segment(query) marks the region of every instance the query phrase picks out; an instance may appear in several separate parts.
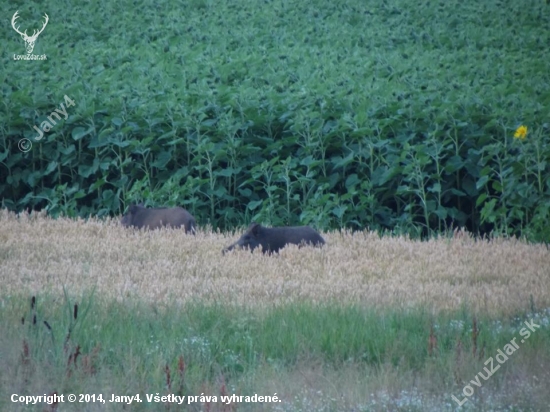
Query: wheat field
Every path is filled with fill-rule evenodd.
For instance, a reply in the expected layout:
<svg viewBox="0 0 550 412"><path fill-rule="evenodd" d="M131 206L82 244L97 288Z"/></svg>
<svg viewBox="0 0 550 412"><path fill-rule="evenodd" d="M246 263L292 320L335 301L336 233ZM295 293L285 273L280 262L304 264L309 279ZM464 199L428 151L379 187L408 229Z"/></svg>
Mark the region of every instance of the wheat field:
<svg viewBox="0 0 550 412"><path fill-rule="evenodd" d="M247 306L257 308L300 301L349 303L372 307L407 308L421 306L437 311L455 310L465 306L474 311L502 315L525 309L534 301L538 307L550 307L550 252L547 246L540 244L529 244L516 239L477 240L463 232L455 232L453 236L426 241L415 241L401 237L380 236L373 232L344 232L322 233L328 243L322 248L299 248L293 246L283 249L279 255L265 256L258 252L236 251L222 256L221 250L239 237L241 232L225 234L203 229L195 236L187 235L181 230L161 230L146 232L123 228L117 220L75 220L66 218L52 219L40 213L16 215L3 209L0 213L0 276L3 295L28 295L42 293L62 294L64 288L71 294L79 295L95 289L96 298L111 300L138 298L158 304L196 301Z"/></svg>

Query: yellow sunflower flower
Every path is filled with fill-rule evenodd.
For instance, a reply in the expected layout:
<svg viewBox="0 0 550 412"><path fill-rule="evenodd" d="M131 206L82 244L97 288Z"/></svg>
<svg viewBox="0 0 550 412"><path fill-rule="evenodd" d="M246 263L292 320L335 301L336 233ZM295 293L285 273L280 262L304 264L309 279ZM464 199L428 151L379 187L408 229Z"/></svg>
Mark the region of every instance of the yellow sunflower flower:
<svg viewBox="0 0 550 412"><path fill-rule="evenodd" d="M522 125L520 126L519 126L515 132L514 137L514 138L518 139L523 140L525 139L528 132L528 128L526 126Z"/></svg>

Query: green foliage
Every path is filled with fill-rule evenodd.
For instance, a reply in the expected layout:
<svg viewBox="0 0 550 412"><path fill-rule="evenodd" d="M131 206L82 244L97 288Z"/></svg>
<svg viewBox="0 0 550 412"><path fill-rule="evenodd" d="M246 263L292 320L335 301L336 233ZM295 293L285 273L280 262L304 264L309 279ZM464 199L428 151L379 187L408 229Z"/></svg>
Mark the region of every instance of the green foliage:
<svg viewBox="0 0 550 412"><path fill-rule="evenodd" d="M513 3L458 1L416 4L398 0L383 3L372 1L261 2L235 1L179 3L144 0L115 2L99 1L75 9L66 2L42 2L43 11L21 5L21 22L38 22L42 12L57 11L35 45L35 53L48 55L47 61L6 61L0 75L3 103L0 107L0 195L4 206L16 211L46 208L51 215L105 216L122 213L130 202L144 201L148 206L180 205L190 210L201 224L227 229L254 219L271 224L311 224L321 229L345 227L388 230L426 236L462 225L477 233L497 232L506 235L524 235L536 241L548 241L550 190L548 168L550 133L545 107L550 106L550 61L544 57L550 34L539 29L549 23L550 17L541 2ZM65 94L76 102L39 142L35 130L62 102ZM5 50L12 54L24 53L22 39L7 27ZM511 138L520 123L530 127L526 140ZM25 137L34 143L30 153L21 153L17 143ZM3 16L16 12L2 4Z"/></svg>
<svg viewBox="0 0 550 412"><path fill-rule="evenodd" d="M133 390L158 391L165 382L164 365L171 365L175 377L175 362L180 357L185 360L186 386L196 390L206 382L213 382L221 375L231 380L246 374L253 376L254 371L267 364L288 372L303 362L319 362L326 366L338 368L344 364L366 365L377 368L390 364L404 373L436 366L443 371L456 362L457 351L465 354L474 353L473 361L481 365L485 358L493 355L513 338L518 337L525 320L533 320L540 327L548 322L548 311L539 313L524 313L508 320L475 317L465 309L460 312L434 315L420 308L408 311L378 310L338 304L313 305L308 303L273 308L262 311L234 307L214 306L197 303L179 307L171 304L161 308L140 302L99 304L93 296L85 297L79 306L65 294L65 303L51 304L50 298L39 296L29 311L28 300L13 296L4 300L5 308L0 314L0 331L3 338L0 344L26 347L22 356L9 357L8 368L27 358L38 368L45 367L53 373L58 390L69 391L79 380L64 380L63 375L70 373L78 374L82 385L86 373L95 373L139 386ZM534 332L526 344L533 349L545 348L550 337L548 328L541 327ZM438 343L430 348L427 341L431 335ZM479 334L472 338L472 328L475 322ZM81 356L78 362L70 355L78 352Z"/></svg>

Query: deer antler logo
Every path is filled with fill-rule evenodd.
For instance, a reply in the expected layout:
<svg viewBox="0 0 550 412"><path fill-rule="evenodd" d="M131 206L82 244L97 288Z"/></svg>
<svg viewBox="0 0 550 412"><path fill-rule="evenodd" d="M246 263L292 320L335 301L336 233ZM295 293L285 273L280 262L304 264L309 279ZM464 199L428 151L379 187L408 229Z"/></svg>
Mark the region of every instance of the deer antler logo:
<svg viewBox="0 0 550 412"><path fill-rule="evenodd" d="M35 43L39 34L43 31L47 24L49 20L49 18L47 14L44 15L45 21L42 27L39 31L34 30L32 36L28 36L26 32L22 33L15 24L16 20L19 16L17 15L19 11L16 11L12 18L11 22L13 28L17 33L21 35L26 44L26 48L27 54L31 54L34 48Z"/></svg>

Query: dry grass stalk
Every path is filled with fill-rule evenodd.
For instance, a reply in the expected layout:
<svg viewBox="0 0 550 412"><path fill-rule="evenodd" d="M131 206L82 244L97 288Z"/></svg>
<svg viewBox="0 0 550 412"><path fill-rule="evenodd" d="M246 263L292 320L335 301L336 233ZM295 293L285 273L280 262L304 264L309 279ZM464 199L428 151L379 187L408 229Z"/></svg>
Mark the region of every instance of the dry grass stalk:
<svg viewBox="0 0 550 412"><path fill-rule="evenodd" d="M477 348L477 340L479 333L478 325L477 323L477 319L474 315L473 319L472 334L472 353L474 358L476 356Z"/></svg>
<svg viewBox="0 0 550 412"><path fill-rule="evenodd" d="M97 371L95 364L97 361L98 356L101 346L98 344L93 348L91 353L82 356L81 364L83 372L88 375L94 375Z"/></svg>
<svg viewBox="0 0 550 412"><path fill-rule="evenodd" d="M169 392L171 392L171 383L172 383L171 379L171 375L170 368L168 364L166 364L164 371L165 371L166 381L166 387Z"/></svg>
<svg viewBox="0 0 550 412"><path fill-rule="evenodd" d="M429 356L433 356L434 352L437 348L437 339L434 332L433 323L430 327L430 333L428 343L428 352Z"/></svg>
<svg viewBox="0 0 550 412"><path fill-rule="evenodd" d="M180 355L178 361L178 368L177 366L179 380L178 391L178 395L183 397L184 393L185 375L185 365L183 355Z"/></svg>
<svg viewBox="0 0 550 412"><path fill-rule="evenodd" d="M30 352L28 343L25 338L22 345L23 347L21 358L21 361L22 365L26 367L27 366L30 364Z"/></svg>
<svg viewBox="0 0 550 412"><path fill-rule="evenodd" d="M33 373L33 368L32 368L30 352L29 345L26 339L23 339L22 346L21 361L23 381L23 386L27 387L29 385L30 379Z"/></svg>
<svg viewBox="0 0 550 412"><path fill-rule="evenodd" d="M72 367L77 368L77 360L79 355L81 354L80 349L80 345L77 345L75 349L70 354L68 358L66 370L67 377L70 377L72 374Z"/></svg>
<svg viewBox="0 0 550 412"><path fill-rule="evenodd" d="M455 352L456 354L455 359L454 376L455 380L455 384L460 385L462 382L461 376L462 362L462 342L460 338L458 338L458 339Z"/></svg>

